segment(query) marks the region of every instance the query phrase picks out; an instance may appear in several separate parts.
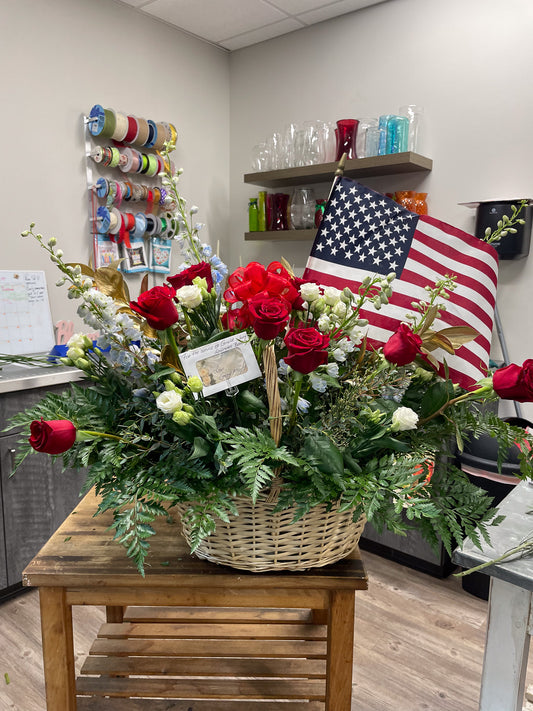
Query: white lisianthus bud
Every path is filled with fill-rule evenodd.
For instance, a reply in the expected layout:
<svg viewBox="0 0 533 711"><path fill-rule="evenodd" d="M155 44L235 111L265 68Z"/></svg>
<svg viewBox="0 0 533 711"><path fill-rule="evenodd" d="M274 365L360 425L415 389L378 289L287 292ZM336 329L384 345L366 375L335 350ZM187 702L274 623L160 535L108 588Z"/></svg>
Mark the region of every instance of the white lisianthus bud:
<svg viewBox="0 0 533 711"><path fill-rule="evenodd" d="M308 302L311 302L319 298L320 294L320 289L319 285L311 282L301 284L300 289L300 294L303 299Z"/></svg>
<svg viewBox="0 0 533 711"><path fill-rule="evenodd" d="M69 348L75 348L79 349L83 351L93 346L92 340L84 334L78 334L73 335L69 340L67 344Z"/></svg>
<svg viewBox="0 0 533 711"><path fill-rule="evenodd" d="M394 412L392 416L392 425L391 430L394 432L416 429L419 417L411 408L405 407L399 407Z"/></svg>
<svg viewBox="0 0 533 711"><path fill-rule="evenodd" d="M340 298L341 292L340 290L336 288L331 286L324 287L324 299L327 305L334 306L338 302Z"/></svg>
<svg viewBox="0 0 533 711"><path fill-rule="evenodd" d="M193 284L191 285L187 285L180 288L176 291L176 297L181 305L191 309L200 305L203 299L201 289Z"/></svg>
<svg viewBox="0 0 533 711"><path fill-rule="evenodd" d="M161 392L156 399L156 407L166 414L172 414L177 411L182 409L183 405L181 395L174 390Z"/></svg>
<svg viewBox="0 0 533 711"><path fill-rule="evenodd" d="M70 360L75 361L79 359L84 357L85 353L85 352L82 348L76 347L69 347L69 348L66 355Z"/></svg>
<svg viewBox="0 0 533 711"><path fill-rule="evenodd" d="M192 376L187 379L187 384L191 391L197 393L203 391L203 383L199 376Z"/></svg>

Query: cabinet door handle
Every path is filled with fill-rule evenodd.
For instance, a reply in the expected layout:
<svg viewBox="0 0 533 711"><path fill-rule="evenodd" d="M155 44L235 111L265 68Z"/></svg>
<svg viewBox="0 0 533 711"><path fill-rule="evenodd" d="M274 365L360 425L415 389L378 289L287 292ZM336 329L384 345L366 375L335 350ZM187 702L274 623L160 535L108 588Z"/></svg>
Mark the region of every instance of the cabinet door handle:
<svg viewBox="0 0 533 711"><path fill-rule="evenodd" d="M15 471L15 457L17 450L14 448L10 448L9 451L11 466L11 470L10 475L13 475Z"/></svg>

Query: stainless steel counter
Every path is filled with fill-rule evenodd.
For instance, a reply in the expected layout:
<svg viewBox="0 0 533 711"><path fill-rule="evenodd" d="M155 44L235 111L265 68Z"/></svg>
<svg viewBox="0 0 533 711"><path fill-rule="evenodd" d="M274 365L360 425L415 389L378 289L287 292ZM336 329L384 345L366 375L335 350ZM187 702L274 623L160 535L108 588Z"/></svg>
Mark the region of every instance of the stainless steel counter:
<svg viewBox="0 0 533 711"><path fill-rule="evenodd" d="M9 393L36 388L44 387L78 381L82 380L84 376L83 372L76 368L63 366L30 366L14 364L9 363L5 364L0 363L0 394L5 393Z"/></svg>

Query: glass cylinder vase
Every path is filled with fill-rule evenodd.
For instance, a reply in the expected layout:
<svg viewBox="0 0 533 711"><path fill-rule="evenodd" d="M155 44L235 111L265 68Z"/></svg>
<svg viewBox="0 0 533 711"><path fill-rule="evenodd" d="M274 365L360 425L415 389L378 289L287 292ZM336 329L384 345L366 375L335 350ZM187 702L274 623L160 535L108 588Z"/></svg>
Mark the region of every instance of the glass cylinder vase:
<svg viewBox="0 0 533 711"><path fill-rule="evenodd" d="M358 125L359 121L355 119L343 119L337 121L336 138L336 156L335 160L339 161L344 153L346 153L348 159L353 159L357 157L355 145Z"/></svg>

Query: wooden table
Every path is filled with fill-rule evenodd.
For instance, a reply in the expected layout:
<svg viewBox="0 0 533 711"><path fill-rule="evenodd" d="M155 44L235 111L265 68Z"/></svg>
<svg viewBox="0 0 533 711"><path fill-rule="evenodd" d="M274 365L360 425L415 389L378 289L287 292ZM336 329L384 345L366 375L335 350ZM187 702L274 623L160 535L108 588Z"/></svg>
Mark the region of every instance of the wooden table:
<svg viewBox="0 0 533 711"><path fill-rule="evenodd" d="M482 571L491 577L488 618L479 707L480 711L521 711L524 703L524 689L533 617L533 557L525 557L490 566ZM506 517L503 523L491 530L491 546L484 544L481 550L470 541L466 541L463 548L455 551L453 560L465 568L470 568L498 557L519 544L524 537L533 535L533 486L527 482L520 482L497 508Z"/></svg>
<svg viewBox="0 0 533 711"><path fill-rule="evenodd" d="M202 561L189 555L177 523L159 522L144 579L106 528L111 524L111 514L93 518L97 499L89 493L24 571L24 585L39 586L47 711L171 711L279 711L281 704L285 711L349 711L351 707L355 591L367 588L367 579L357 548L350 557L333 565L304 572L254 574ZM72 622L72 605L106 605L108 621L102 626L77 679L75 675Z"/></svg>

